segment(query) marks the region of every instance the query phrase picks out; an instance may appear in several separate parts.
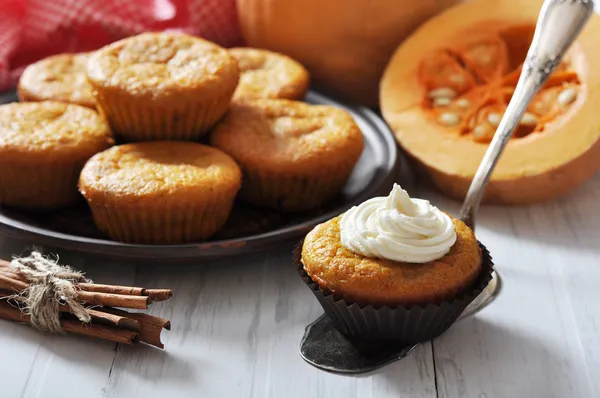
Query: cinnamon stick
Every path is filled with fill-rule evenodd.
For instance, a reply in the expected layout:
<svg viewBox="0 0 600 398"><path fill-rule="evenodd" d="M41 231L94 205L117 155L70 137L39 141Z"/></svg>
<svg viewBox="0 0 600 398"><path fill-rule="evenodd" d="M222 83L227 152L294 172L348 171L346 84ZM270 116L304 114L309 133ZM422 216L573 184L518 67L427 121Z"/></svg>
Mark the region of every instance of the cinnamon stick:
<svg viewBox="0 0 600 398"><path fill-rule="evenodd" d="M149 289L138 287L132 287L115 285L111 285L87 283L79 283L77 286L84 291L127 295L142 296L148 296L152 302L159 301L164 301L169 299L174 295L170 289Z"/></svg>
<svg viewBox="0 0 600 398"><path fill-rule="evenodd" d="M131 344L138 342L139 338L136 332L111 326L88 324L84 324L79 321L71 320L61 320L61 324L64 331L67 332L118 343ZM16 322L30 323L30 317L22 312L19 308L11 305L5 301L0 300L0 318L7 319Z"/></svg>
<svg viewBox="0 0 600 398"><path fill-rule="evenodd" d="M118 307L136 309L147 309L152 302L148 296L133 296L121 294L103 293L98 292L78 291L78 299L88 304L106 306Z"/></svg>
<svg viewBox="0 0 600 398"><path fill-rule="evenodd" d="M142 287L136 287L113 285L108 285L97 283L78 283L77 287L83 291L97 293L116 294L126 296L148 296L151 301L146 303L149 304L155 301L164 301L173 297L173 293L171 289L146 289ZM26 278L17 272L12 271L8 265L9 263L3 260L0 260L0 275L2 274L12 279L27 282ZM142 309L144 309L148 307L128 307L123 305L107 304L116 307L120 307ZM144 302L140 298L139 303Z"/></svg>
<svg viewBox="0 0 600 398"><path fill-rule="evenodd" d="M124 328L132 331L139 332L141 328L140 324L136 320L123 316L107 313L103 311L91 309L87 309L87 311L92 318L92 321L98 323L112 324L113 326ZM60 310L63 312L71 312L67 306L67 311L63 311L62 305Z"/></svg>
<svg viewBox="0 0 600 398"><path fill-rule="evenodd" d="M18 280L14 279L4 274L0 273L0 290L8 290L16 292L21 292L28 287L28 283Z"/></svg>
<svg viewBox="0 0 600 398"><path fill-rule="evenodd" d="M159 317L141 313L130 313L114 308L105 308L104 311L117 315L125 316L136 320L140 326L141 330L138 335L140 341L160 348L164 348L164 345L161 340L161 335L162 329L170 330L171 326L170 321Z"/></svg>
<svg viewBox="0 0 600 398"><path fill-rule="evenodd" d="M117 294L126 295L143 296L144 288L137 287L117 286L101 284L85 283L80 283L76 285L83 291L103 293Z"/></svg>
<svg viewBox="0 0 600 398"><path fill-rule="evenodd" d="M139 342L139 338L137 333L126 329L122 329L110 326L103 326L91 324L87 325L78 321L68 320L63 320L61 324L65 332L83 335L89 337L96 338L129 345Z"/></svg>
<svg viewBox="0 0 600 398"><path fill-rule="evenodd" d="M26 278L19 273L15 270L9 267L0 267L0 273L2 273L15 279L20 279L18 280L26 281Z"/></svg>
<svg viewBox="0 0 600 398"><path fill-rule="evenodd" d="M127 317L104 312L104 311L88 308L87 311L93 320L100 323L111 324L118 327L122 327L134 331L140 331L140 324L135 320ZM60 305L59 308L60 312L65 313L72 314L72 309L66 305ZM22 304L26 298L23 297L12 297L11 299ZM0 292L0 299L8 297Z"/></svg>
<svg viewBox="0 0 600 398"><path fill-rule="evenodd" d="M110 306L137 309L147 309L152 300L147 296L134 296L119 294L79 291L78 294L78 299L83 302L93 305ZM16 292L20 292L24 290L28 287L28 283L10 277L5 273L0 273L0 290L12 290Z"/></svg>
<svg viewBox="0 0 600 398"><path fill-rule="evenodd" d="M173 295L172 290L168 289L144 289L143 295L145 295L149 297L153 302L164 301L169 299L173 297Z"/></svg>

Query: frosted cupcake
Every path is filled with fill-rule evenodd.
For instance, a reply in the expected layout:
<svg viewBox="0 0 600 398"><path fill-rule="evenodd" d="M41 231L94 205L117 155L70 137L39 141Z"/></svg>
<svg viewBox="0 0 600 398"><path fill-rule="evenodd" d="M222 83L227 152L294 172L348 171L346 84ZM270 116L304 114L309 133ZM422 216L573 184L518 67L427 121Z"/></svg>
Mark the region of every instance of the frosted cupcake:
<svg viewBox="0 0 600 398"><path fill-rule="evenodd" d="M317 226L307 235L296 255L301 274L339 329L347 335L368 340L397 340L406 343L428 340L444 332L458 317L466 307L485 287L491 278L492 263L488 253L477 241L472 231L462 222L446 214L422 199L413 199L396 184L389 196L370 199L342 215Z"/></svg>

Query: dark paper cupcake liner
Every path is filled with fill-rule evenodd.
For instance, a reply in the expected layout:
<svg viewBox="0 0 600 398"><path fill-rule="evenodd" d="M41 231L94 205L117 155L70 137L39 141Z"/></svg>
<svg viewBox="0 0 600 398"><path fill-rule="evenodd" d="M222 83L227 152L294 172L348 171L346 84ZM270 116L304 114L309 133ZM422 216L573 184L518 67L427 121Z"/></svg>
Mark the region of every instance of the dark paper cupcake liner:
<svg viewBox="0 0 600 398"><path fill-rule="evenodd" d="M318 300L327 315L331 318L337 329L349 337L365 341L391 341L404 344L413 344L430 340L444 333L459 317L466 308L487 286L492 279L493 265L492 259L486 247L479 243L482 253L482 269L471 287L451 300L425 305L400 306L392 308L387 306L375 307L370 305L364 306L335 297L329 292L322 290L318 284L311 279L304 269L301 259L302 242L294 249L293 258L299 274Z"/></svg>

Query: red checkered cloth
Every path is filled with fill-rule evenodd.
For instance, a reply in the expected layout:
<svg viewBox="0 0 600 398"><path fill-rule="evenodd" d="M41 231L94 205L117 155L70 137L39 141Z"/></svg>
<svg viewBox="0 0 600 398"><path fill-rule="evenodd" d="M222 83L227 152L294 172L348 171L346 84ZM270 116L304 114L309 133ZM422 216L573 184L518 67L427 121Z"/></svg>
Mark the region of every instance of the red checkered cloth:
<svg viewBox="0 0 600 398"><path fill-rule="evenodd" d="M13 88L24 68L29 64L50 55L65 52L76 52L93 50L118 39L148 31L180 31L203 37L224 46L232 46L240 43L240 39L235 0L0 0L2 4L0 12L0 92Z"/></svg>

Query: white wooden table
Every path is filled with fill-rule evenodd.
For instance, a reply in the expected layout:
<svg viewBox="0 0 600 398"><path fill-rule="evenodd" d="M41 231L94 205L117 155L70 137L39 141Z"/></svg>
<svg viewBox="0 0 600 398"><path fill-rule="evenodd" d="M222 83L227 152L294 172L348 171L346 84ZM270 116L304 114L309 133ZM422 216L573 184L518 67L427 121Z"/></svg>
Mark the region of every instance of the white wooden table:
<svg viewBox="0 0 600 398"><path fill-rule="evenodd" d="M187 265L153 266L100 262L63 252L61 261L83 269L97 282L174 288L176 297L165 303L155 303L150 312L173 320L173 330L163 332L164 351L143 346L122 346L78 337L42 335L26 326L0 321L0 397L59 397L63 398L102 397L173 397L300 397L304 398L395 397L600 397L600 175L565 198L546 204L523 208L483 207L476 234L489 247L504 281L503 291L495 302L476 315L458 322L443 336L414 350L407 358L366 376L344 376L322 372L302 361L297 349L306 325L322 314L319 304L298 277L290 259L293 241L268 251L238 258ZM403 181L411 194L427 198L456 215L460 206L423 187ZM1 237L0 257L8 258L15 253L22 253L29 243Z"/></svg>

